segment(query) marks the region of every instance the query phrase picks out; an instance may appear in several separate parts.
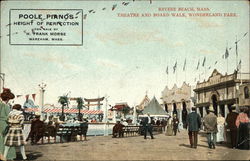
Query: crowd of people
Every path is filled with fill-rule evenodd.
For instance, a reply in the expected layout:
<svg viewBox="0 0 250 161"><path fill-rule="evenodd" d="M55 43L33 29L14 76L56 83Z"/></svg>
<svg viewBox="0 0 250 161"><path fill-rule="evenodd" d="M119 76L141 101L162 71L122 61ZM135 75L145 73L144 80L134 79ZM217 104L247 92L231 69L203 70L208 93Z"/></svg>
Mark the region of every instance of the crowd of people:
<svg viewBox="0 0 250 161"><path fill-rule="evenodd" d="M200 116L196 111L197 109L194 107L192 108L190 113L187 116L185 121L184 119L185 124L184 128L187 128L188 132L189 140L191 148L197 148L199 131L202 129L206 133L208 147L211 149L215 149L216 145L224 143L229 143L231 148L246 149L250 149L249 131L250 127L249 118L249 107L240 107L240 113L236 113L236 105L233 105L229 110L229 112L225 119L220 112L217 117L215 113L213 106L210 106L208 110L208 114L202 118ZM143 132L141 133L144 137L144 139L147 139L147 134L149 134L152 140L154 139L153 132L153 125L159 126L161 125L166 136L176 136L179 131L180 122L176 114L173 114L173 117L169 116L166 120L164 119L155 119L148 113L146 117L143 117L140 123L141 127L142 125ZM124 121L118 121L118 123L114 126L113 131L113 137L123 137L123 132L122 130L124 126L127 126L127 124L124 124Z"/></svg>
<svg viewBox="0 0 250 161"><path fill-rule="evenodd" d="M231 144L231 148L245 149L249 149L249 131L250 127L249 118L249 107L240 107L240 113L236 113L236 106L234 105L229 110L229 115L228 113L225 119L220 113L216 116L212 105L208 108L208 113L202 120L199 114L197 114L195 106L193 107L185 120L185 127L188 131L189 140L191 148L197 148L198 140L198 132L202 129L206 132L208 147L212 149L216 148L217 143L229 142ZM16 104L11 107L9 100L16 98L10 89L5 88L0 95L1 100L0 105L0 160L12 160L16 158L16 153L15 148L19 147L24 160L28 159L27 158L24 145L31 139L31 144L37 144L40 139L45 135L45 130L50 134L47 134L55 137L57 129L61 123L58 117L50 116L48 120L44 122L40 118L41 114L36 113L31 123L31 128L28 136L25 140L23 132L24 115L20 104ZM144 139L147 139L148 132L152 140L155 139L153 132L153 126L162 126L163 130L167 136L176 136L179 131L179 126L180 122L176 114L176 113L166 119L154 119L148 112L147 116L142 118L140 125L142 126ZM65 124L78 123L82 130L80 134L84 135L84 141L86 138L88 127L88 118L84 117L77 120L70 120ZM123 137L123 132L122 130L124 126L128 126L128 123L125 119L117 122L113 128L113 137ZM230 134L230 139L227 139L227 134Z"/></svg>
<svg viewBox="0 0 250 161"><path fill-rule="evenodd" d="M204 117L202 122L200 117L196 112L196 108L192 108L192 112L187 116L187 124L190 143L191 148L197 148L198 133L201 128L202 123L203 123L205 134L206 132L208 147L211 149L215 149L217 143L221 143L226 141L231 144L231 148L245 149L249 149L250 147L249 142L250 144L249 131L250 127L249 116L249 108L247 107L240 107L240 111L239 115L236 111L236 105L233 105L229 113L226 118L226 119L220 114L219 113L216 117L215 112L213 106L209 106L208 114ZM228 133L230 139L227 140Z"/></svg>
<svg viewBox="0 0 250 161"><path fill-rule="evenodd" d="M4 88L2 93L0 95L1 100L0 105L0 160L14 160L16 157L16 147L19 147L23 160L26 160L27 158L25 151L25 144L31 139L31 145L36 144L45 136L51 136L56 137L56 132L59 126L62 122L59 119L59 117L50 116L48 120L46 121L41 120L41 114L36 111L35 116L32 120L31 123L30 131L27 138L25 138L23 130L24 128L24 113L20 104L14 104L12 107L9 101L15 98L15 96L10 89ZM86 138L88 127L88 121L86 117L79 120L75 120L74 123L78 123L81 130L81 135L84 135L84 140L88 140ZM70 121L66 122L69 123Z"/></svg>

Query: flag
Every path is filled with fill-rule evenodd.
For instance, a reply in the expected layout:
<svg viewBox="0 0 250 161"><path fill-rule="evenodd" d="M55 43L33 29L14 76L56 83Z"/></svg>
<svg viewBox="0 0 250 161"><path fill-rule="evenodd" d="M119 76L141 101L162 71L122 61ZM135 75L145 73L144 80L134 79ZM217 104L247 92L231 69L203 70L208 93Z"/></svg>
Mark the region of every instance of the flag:
<svg viewBox="0 0 250 161"><path fill-rule="evenodd" d="M236 55L238 56L237 44L238 42L237 41L235 42L236 46Z"/></svg>
<svg viewBox="0 0 250 161"><path fill-rule="evenodd" d="M224 58L225 57L226 60L229 56L228 48L226 48L225 54Z"/></svg>
<svg viewBox="0 0 250 161"><path fill-rule="evenodd" d="M23 95L16 95L17 98L21 97Z"/></svg>
<svg viewBox="0 0 250 161"><path fill-rule="evenodd" d="M204 66L206 61L206 57L205 56L202 64L203 68Z"/></svg>
<svg viewBox="0 0 250 161"><path fill-rule="evenodd" d="M177 66L177 61L176 61L174 66L173 69L173 73L175 73Z"/></svg>
<svg viewBox="0 0 250 161"><path fill-rule="evenodd" d="M185 71L186 65L186 60L185 58L183 69L183 71Z"/></svg>
<svg viewBox="0 0 250 161"><path fill-rule="evenodd" d="M199 59L196 70L198 70L200 62L200 61Z"/></svg>
<svg viewBox="0 0 250 161"><path fill-rule="evenodd" d="M167 65L166 72L168 75L168 67Z"/></svg>
<svg viewBox="0 0 250 161"><path fill-rule="evenodd" d="M217 63L217 62L216 60L214 65L218 64Z"/></svg>
<svg viewBox="0 0 250 161"><path fill-rule="evenodd" d="M116 4L112 6L112 12L117 6L117 4Z"/></svg>
<svg viewBox="0 0 250 161"><path fill-rule="evenodd" d="M26 102L28 102L29 96L29 94L25 96L26 98Z"/></svg>
<svg viewBox="0 0 250 161"><path fill-rule="evenodd" d="M87 18L87 14L84 14L83 19L86 19Z"/></svg>
<svg viewBox="0 0 250 161"><path fill-rule="evenodd" d="M77 15L82 11L79 11L75 14Z"/></svg>
<svg viewBox="0 0 250 161"><path fill-rule="evenodd" d="M32 97L35 102L35 100L36 94L32 94Z"/></svg>

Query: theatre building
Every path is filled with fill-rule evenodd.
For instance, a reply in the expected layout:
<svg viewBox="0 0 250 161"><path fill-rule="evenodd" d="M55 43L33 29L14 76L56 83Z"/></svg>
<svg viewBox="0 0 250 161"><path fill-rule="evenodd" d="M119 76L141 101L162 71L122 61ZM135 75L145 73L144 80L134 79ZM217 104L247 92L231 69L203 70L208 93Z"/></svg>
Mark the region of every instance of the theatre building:
<svg viewBox="0 0 250 161"><path fill-rule="evenodd" d="M179 89L176 84L174 85L172 89L170 89L166 86L164 90L162 91L162 95L163 107L167 113L168 112L172 117L174 113L175 114L176 114L180 121L180 126L181 128L183 124L185 128L186 123L186 119L187 115L191 110L191 108L194 104L195 100L194 99L192 88L189 84L186 84L185 81Z"/></svg>
<svg viewBox="0 0 250 161"><path fill-rule="evenodd" d="M196 94L196 99L197 101L195 105L197 109L198 113L200 113L201 117L203 117L207 114L207 110L211 104L214 108L216 116L220 113L224 118L228 114L229 110L233 104L239 105L239 99L242 94L243 98L243 94L248 100L249 89L249 85L250 81L250 77L249 73L241 74L237 73L236 70L233 74L227 75L228 74L223 75L220 73L215 69L212 73L208 80L200 83L198 82L194 91ZM247 103L247 99L246 101L243 103Z"/></svg>

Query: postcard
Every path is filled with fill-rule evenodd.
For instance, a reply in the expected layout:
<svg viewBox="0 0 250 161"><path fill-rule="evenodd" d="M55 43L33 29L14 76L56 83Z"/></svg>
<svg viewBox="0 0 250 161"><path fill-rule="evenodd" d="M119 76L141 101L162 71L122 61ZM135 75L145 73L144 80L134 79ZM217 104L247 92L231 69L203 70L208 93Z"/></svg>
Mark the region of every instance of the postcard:
<svg viewBox="0 0 250 161"><path fill-rule="evenodd" d="M216 1L190 1L135 0L105 1L85 0L59 1L55 0L19 1L1 1L0 62L0 85L1 93L12 92L16 97L6 102L2 99L6 106L15 111L20 105L24 118L24 127L22 131L22 139L15 146L9 137L11 130L0 138L1 143L0 152L2 159L55 160L177 160L190 159L194 160L229 159L235 160L239 159L246 160L250 157L244 149L249 149L249 137L244 130L249 130L250 88L249 20L249 2L244 0ZM215 130L210 132L206 120L213 114L215 121ZM197 128L192 129L189 121L194 112L198 119ZM36 119L44 125L41 131L34 130ZM5 121L13 112L4 115ZM233 131L230 122L238 131ZM235 110L238 116L231 116Z"/></svg>

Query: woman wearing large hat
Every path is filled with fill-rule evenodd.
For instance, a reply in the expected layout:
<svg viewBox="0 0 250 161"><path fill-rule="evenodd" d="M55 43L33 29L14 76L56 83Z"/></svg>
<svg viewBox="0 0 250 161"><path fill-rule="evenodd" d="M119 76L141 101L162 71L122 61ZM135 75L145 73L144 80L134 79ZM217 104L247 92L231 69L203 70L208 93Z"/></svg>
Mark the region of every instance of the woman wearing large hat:
<svg viewBox="0 0 250 161"><path fill-rule="evenodd" d="M8 116L11 110L11 109L8 103L9 101L10 100L15 98L14 94L12 93L10 89L6 88L4 88L2 93L0 95L1 100L0 103L0 160L5 160L3 159L12 160L15 158L16 158L16 154L15 147L10 148L10 149L6 158L3 158L4 148L4 140L7 133L7 126L8 126L7 122Z"/></svg>

